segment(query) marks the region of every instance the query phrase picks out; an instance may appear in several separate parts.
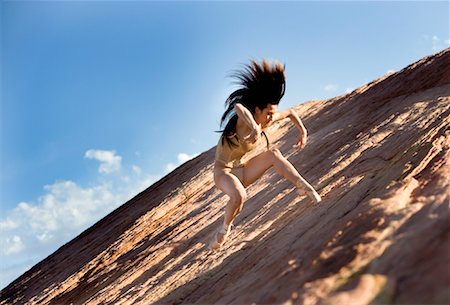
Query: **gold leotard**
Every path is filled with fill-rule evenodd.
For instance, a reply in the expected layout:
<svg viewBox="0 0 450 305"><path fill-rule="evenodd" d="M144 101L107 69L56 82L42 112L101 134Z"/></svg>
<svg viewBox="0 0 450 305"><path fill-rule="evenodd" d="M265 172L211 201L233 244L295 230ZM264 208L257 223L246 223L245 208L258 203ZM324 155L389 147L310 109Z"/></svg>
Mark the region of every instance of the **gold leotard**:
<svg viewBox="0 0 450 305"><path fill-rule="evenodd" d="M215 174L221 172L230 173L234 175L244 184L244 170L245 164L242 163L241 160L245 154L257 147L260 141L260 137L253 143L248 142L241 139L236 135L232 139L233 143L238 146L233 146L229 145L226 141L222 141L223 136L221 136L217 145L216 149L215 160Z"/></svg>

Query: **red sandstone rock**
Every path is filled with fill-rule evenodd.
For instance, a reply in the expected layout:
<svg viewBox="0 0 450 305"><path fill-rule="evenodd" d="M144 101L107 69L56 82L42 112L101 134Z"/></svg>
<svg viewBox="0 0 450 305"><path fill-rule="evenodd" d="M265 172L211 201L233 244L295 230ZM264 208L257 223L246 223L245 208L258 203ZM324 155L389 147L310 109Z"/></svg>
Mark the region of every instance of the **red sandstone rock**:
<svg viewBox="0 0 450 305"><path fill-rule="evenodd" d="M312 101L295 107L309 131L309 141L304 150L297 152L293 147L298 132L289 121L280 122L268 132L274 147L280 149L321 194L324 202L313 206L306 198L297 198L292 185L282 179L272 170L248 189L249 198L226 245L221 251L211 252L205 246L220 221L227 198L214 187L212 178L213 148L183 165L103 219L34 267L2 291L0 304L212 304L360 304L450 304L450 229L450 48L423 59L396 73L387 75L349 93L326 101Z"/></svg>

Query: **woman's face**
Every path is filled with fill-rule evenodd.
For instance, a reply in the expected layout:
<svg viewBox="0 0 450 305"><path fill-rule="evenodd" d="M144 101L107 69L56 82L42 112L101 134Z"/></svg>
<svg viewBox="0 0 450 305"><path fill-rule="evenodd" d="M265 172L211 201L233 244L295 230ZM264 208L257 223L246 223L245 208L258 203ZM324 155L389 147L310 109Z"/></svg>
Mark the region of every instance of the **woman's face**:
<svg viewBox="0 0 450 305"><path fill-rule="evenodd" d="M277 105L272 104L268 104L265 109L261 109L258 107L256 107L255 112L254 118L256 122L256 123L260 124L262 128L266 127L266 126L270 125L271 122L274 114L275 114L277 109Z"/></svg>

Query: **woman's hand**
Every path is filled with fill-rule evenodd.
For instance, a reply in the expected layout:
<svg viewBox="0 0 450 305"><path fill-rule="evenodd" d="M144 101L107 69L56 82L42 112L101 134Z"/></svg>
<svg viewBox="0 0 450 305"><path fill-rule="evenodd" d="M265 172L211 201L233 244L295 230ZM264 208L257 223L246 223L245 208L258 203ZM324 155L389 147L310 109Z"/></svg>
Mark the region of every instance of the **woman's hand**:
<svg viewBox="0 0 450 305"><path fill-rule="evenodd" d="M296 109L291 108L290 109L280 112L276 117L276 119L282 119L286 117L289 117L299 130L300 131L300 135L294 147L299 149L300 150L304 148L306 144L307 140L307 130L298 116L295 110Z"/></svg>
<svg viewBox="0 0 450 305"><path fill-rule="evenodd" d="M304 148L306 144L307 140L307 135L306 133L302 133L300 137L298 138L297 142L294 146L294 147L299 149L300 150Z"/></svg>

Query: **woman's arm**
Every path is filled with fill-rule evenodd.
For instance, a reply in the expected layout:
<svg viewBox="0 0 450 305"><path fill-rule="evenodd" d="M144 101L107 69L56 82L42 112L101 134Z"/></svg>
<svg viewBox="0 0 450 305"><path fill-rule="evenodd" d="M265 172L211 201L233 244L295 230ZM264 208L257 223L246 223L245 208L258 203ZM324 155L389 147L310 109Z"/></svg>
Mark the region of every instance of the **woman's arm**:
<svg viewBox="0 0 450 305"><path fill-rule="evenodd" d="M307 135L307 131L304 125L298 116L295 110L291 108L289 111L290 112L289 117L291 120L296 126L300 131L302 135Z"/></svg>
<svg viewBox="0 0 450 305"><path fill-rule="evenodd" d="M253 129L257 128L257 124L258 125L254 119L252 114L251 113L246 107L239 103L236 103L234 107L235 111L239 118L243 120L249 128Z"/></svg>
<svg viewBox="0 0 450 305"><path fill-rule="evenodd" d="M296 144L299 148L300 149L301 149L306 145L307 135L307 131L305 127L294 109L291 108L286 110L280 111L274 114L273 119L273 121L281 120L286 118L289 117L299 130L301 134Z"/></svg>
<svg viewBox="0 0 450 305"><path fill-rule="evenodd" d="M234 107L236 113L239 119L240 119L248 126L251 131L250 135L244 138L244 140L250 140L248 141L254 142L258 139L259 135L261 132L261 125L257 124L253 117L251 113L246 107L241 104L237 103Z"/></svg>

